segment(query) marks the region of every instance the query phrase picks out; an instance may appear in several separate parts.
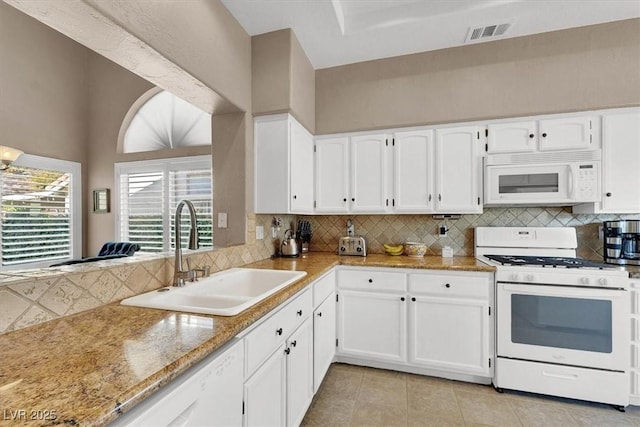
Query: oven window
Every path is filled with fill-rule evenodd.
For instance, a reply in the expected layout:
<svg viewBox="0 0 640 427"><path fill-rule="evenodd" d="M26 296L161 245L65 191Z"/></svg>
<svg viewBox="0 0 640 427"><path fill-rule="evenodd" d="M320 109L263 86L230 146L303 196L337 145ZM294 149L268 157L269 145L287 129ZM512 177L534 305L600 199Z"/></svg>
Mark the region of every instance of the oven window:
<svg viewBox="0 0 640 427"><path fill-rule="evenodd" d="M499 182L499 193L502 194L525 193L558 193L559 184L559 175L556 173L540 173L538 174L502 175L498 176Z"/></svg>
<svg viewBox="0 0 640 427"><path fill-rule="evenodd" d="M612 353L612 301L604 300L526 295L513 294L511 298L511 338L514 343L605 353Z"/></svg>

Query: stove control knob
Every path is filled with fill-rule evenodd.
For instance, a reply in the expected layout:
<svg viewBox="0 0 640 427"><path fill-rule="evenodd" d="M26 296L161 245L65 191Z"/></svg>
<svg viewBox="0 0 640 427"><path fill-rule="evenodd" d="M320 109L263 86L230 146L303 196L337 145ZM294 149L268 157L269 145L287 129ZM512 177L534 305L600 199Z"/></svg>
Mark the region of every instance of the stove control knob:
<svg viewBox="0 0 640 427"><path fill-rule="evenodd" d="M599 280L599 284L604 287L608 285L608 282L606 278L600 278Z"/></svg>
<svg viewBox="0 0 640 427"><path fill-rule="evenodd" d="M343 245L340 249L341 252L345 252L346 250L346 249Z"/></svg>
<svg viewBox="0 0 640 427"><path fill-rule="evenodd" d="M587 277L582 277L580 281L581 285L582 284L588 285L590 283L590 279Z"/></svg>
<svg viewBox="0 0 640 427"><path fill-rule="evenodd" d="M528 281L532 282L535 281L535 276L532 274L528 274L526 277Z"/></svg>
<svg viewBox="0 0 640 427"><path fill-rule="evenodd" d="M511 280L516 281L520 280L519 279L519 274L515 273L512 273L511 276Z"/></svg>

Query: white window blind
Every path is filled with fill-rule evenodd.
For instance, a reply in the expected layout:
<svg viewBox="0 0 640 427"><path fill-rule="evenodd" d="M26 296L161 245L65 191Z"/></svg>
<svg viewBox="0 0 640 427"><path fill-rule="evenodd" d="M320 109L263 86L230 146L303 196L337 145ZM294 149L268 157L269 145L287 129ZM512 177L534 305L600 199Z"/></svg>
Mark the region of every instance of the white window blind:
<svg viewBox="0 0 640 427"><path fill-rule="evenodd" d="M116 175L119 183L118 206L119 215L117 227L118 240L138 243L143 251L150 252L169 251L174 245L173 236L175 235L173 225L176 207L180 200L186 199L191 201L196 209L200 247L212 247L212 203L211 160L210 156L196 156L198 157L166 159L149 161L120 163L116 165ZM186 247L190 222L188 212L185 207L180 218L184 239L182 247Z"/></svg>
<svg viewBox="0 0 640 427"><path fill-rule="evenodd" d="M80 234L79 187L80 165L76 163L27 155L22 155L14 165L0 174L1 186L0 192L2 215L1 225L2 268L26 268L47 266L56 261L71 259L80 255Z"/></svg>

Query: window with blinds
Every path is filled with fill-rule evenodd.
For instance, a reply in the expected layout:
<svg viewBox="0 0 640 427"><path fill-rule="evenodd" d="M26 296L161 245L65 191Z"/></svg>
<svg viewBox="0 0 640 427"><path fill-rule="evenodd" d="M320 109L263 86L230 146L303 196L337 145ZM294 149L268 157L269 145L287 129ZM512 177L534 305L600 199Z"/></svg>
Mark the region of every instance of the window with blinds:
<svg viewBox="0 0 640 427"><path fill-rule="evenodd" d="M80 165L76 163L27 155L22 155L18 161L0 175L0 194L2 214L0 235L2 258L2 268L26 268L47 266L54 262L71 259L80 255L80 225L79 191Z"/></svg>
<svg viewBox="0 0 640 427"><path fill-rule="evenodd" d="M183 199L190 200L196 209L200 247L212 247L212 181L210 156L198 156L196 157L120 163L115 166L119 184L118 205L118 240L138 243L144 252L161 252L171 250L174 246L174 221L176 205ZM181 217L181 227L183 239L182 248L187 245L190 220L187 209L184 208Z"/></svg>

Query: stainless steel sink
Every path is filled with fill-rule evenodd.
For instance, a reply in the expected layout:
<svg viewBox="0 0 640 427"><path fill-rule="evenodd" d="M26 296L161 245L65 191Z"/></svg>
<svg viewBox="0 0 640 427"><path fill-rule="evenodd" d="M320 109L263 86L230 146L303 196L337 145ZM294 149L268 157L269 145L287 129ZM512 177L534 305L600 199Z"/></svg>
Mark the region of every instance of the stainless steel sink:
<svg viewBox="0 0 640 427"><path fill-rule="evenodd" d="M139 295L123 300L120 304L133 306L226 316L236 315L261 301L290 284L304 277L308 273L299 271L235 268L217 273L193 283L189 283L183 287L169 287Z"/></svg>

